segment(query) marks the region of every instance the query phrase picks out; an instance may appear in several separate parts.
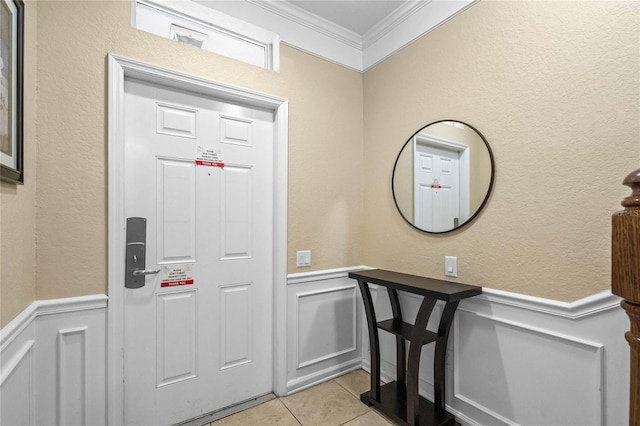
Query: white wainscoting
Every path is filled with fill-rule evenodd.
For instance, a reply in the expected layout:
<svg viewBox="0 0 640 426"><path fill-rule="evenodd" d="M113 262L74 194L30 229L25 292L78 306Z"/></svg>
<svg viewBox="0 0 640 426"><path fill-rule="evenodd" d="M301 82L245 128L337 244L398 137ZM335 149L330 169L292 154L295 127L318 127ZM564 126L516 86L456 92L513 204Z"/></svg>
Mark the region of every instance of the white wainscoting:
<svg viewBox="0 0 640 426"><path fill-rule="evenodd" d="M566 303L483 288L483 295L463 301L459 307L449 341L447 364L447 406L462 425L581 425L621 426L628 424L629 348L623 336L630 323L619 305L619 299L606 291L572 303ZM106 424L106 316L107 296L98 295L35 302L0 332L0 425ZM287 281L287 393L295 392L359 368L369 368L366 322L356 281L348 278L348 271L369 268L356 267L289 275ZM388 381L395 377L395 342L392 336L380 331L382 379ZM428 344L423 350L420 373L420 393L428 398L432 397L433 349ZM371 285L372 295L379 321L392 316L385 288ZM414 319L421 297L399 293L405 321ZM433 330L443 307L438 303L428 327Z"/></svg>
<svg viewBox="0 0 640 426"><path fill-rule="evenodd" d="M96 295L34 302L0 332L0 424L9 426L23 425L106 425L106 317L107 295Z"/></svg>
<svg viewBox="0 0 640 426"><path fill-rule="evenodd" d="M363 318L363 309L360 295L356 281L348 278L348 272L363 267L355 267L289 275L287 290L287 392L292 393L325 381L361 367L362 360L361 341Z"/></svg>
<svg viewBox="0 0 640 426"><path fill-rule="evenodd" d="M623 335L629 327L628 319L619 305L620 300L608 291L571 303L566 303L483 288L484 295L461 301L449 340L447 360L447 407L463 425L525 425L540 426L597 425L620 426L628 424L629 349ZM419 379L420 393L432 401L433 389L433 344L423 347ZM380 332L382 378L386 381L395 379L395 339L386 333ZM371 285L378 321L392 316L385 288ZM404 319L412 322L422 299L414 296L400 296ZM365 335L363 367L369 370L368 347ZM443 305L436 305L434 316L438 321ZM433 317L428 328L436 329Z"/></svg>
<svg viewBox="0 0 640 426"><path fill-rule="evenodd" d="M620 299L605 291L571 304L485 289L483 296L467 300L460 305L453 337L455 377L450 388L449 400L452 410L459 412L469 424L520 425L599 425L620 426L628 424L629 348L623 336L629 328L629 321L619 304Z"/></svg>

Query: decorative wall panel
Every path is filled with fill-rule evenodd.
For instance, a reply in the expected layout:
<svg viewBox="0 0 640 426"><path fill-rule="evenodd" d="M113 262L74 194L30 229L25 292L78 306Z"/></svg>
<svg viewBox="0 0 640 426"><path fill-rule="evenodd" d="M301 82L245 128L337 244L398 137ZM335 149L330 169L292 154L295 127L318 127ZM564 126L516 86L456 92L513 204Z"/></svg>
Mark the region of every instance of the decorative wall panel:
<svg viewBox="0 0 640 426"><path fill-rule="evenodd" d="M362 361L361 337L362 331L362 305L355 282L346 276L350 268L289 275L287 290L287 316L289 320L287 336L287 362L288 368L287 387L289 391L300 390L352 370L360 368Z"/></svg>
<svg viewBox="0 0 640 426"><path fill-rule="evenodd" d="M9 426L20 425L86 425L99 426L107 424L107 370L106 355L107 351L106 326L107 297L103 294L70 298L36 301L0 331L0 424Z"/></svg>
<svg viewBox="0 0 640 426"><path fill-rule="evenodd" d="M34 425L34 369L34 339L29 339L24 342L20 342L20 346L14 354L8 354L0 356L2 360L0 368L0 425Z"/></svg>
<svg viewBox="0 0 640 426"><path fill-rule="evenodd" d="M87 367L86 334L89 327L84 326L75 328L59 330L58 335L58 351L57 362L58 378L58 425L80 425L87 424L86 413L87 399L87 378L86 371Z"/></svg>
<svg viewBox="0 0 640 426"><path fill-rule="evenodd" d="M599 425L603 423L604 355L604 345L538 328L531 324L519 323L468 312L462 311L458 313L455 337L455 358L456 372L454 386L455 398L493 415L498 420L511 424ZM579 404L558 404L560 394L569 401L574 396L579 395Z"/></svg>
<svg viewBox="0 0 640 426"><path fill-rule="evenodd" d="M302 368L349 352L356 351L356 294L355 284L347 287L331 288L297 294L298 326L298 368Z"/></svg>

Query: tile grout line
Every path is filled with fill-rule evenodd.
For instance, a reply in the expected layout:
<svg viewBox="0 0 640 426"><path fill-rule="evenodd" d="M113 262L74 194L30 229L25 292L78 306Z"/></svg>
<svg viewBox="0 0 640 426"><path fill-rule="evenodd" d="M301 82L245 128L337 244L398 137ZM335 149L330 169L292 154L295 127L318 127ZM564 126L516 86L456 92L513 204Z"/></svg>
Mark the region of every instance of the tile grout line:
<svg viewBox="0 0 640 426"><path fill-rule="evenodd" d="M359 401L359 396L353 394L351 391L341 384L334 379L331 381L333 381L345 390L351 395L358 399Z"/></svg>
<svg viewBox="0 0 640 426"><path fill-rule="evenodd" d="M334 390L340 389L345 392L346 392L345 398L358 403L364 408L366 408L366 411L351 418L344 420L339 423L332 423L336 426L344 426L353 421L367 415L371 412L377 413L373 406L368 406L361 401L357 390L360 386L355 383L360 381L357 379L356 382L345 381L344 384L334 378L324 383L332 382L339 387ZM273 398L278 401L294 419L297 425L302 426L312 426L304 424L302 417L298 417L285 401L289 397L287 396ZM214 426L215 423L209 423L205 426ZM351 398L346 397L348 394ZM384 416L383 419L388 421ZM390 423L392 426L394 423Z"/></svg>
<svg viewBox="0 0 640 426"><path fill-rule="evenodd" d="M341 424L340 426L343 426L350 422L355 420L359 418L368 414L371 410L369 409L368 411L349 420Z"/></svg>
<svg viewBox="0 0 640 426"><path fill-rule="evenodd" d="M392 425L395 425L395 422L393 422L386 416L378 411L375 407L371 406L367 406L368 411L347 421L339 426L343 426L351 421L364 416L370 412L374 412L386 421ZM335 379L333 381L347 391L351 395L355 397L358 401L362 403L359 397L359 395L356 395Z"/></svg>
<svg viewBox="0 0 640 426"><path fill-rule="evenodd" d="M287 405L283 402L281 397L278 397L277 399L286 409L294 418L299 425L302 426L304 426L303 425L300 419L291 411Z"/></svg>
<svg viewBox="0 0 640 426"><path fill-rule="evenodd" d="M366 404L365 404L360 400L359 395L355 395L352 391L337 381L337 380L333 379L332 381L333 381L359 402L364 405L366 406ZM366 412L355 417L339 425L343 426L352 421L366 415L373 410L373 407L369 406L367 406L367 410Z"/></svg>

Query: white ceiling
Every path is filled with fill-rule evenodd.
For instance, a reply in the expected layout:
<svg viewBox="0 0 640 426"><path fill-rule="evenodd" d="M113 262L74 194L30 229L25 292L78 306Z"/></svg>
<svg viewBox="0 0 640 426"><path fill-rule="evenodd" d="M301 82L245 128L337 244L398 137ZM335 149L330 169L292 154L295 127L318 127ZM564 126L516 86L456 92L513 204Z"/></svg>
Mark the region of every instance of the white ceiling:
<svg viewBox="0 0 640 426"><path fill-rule="evenodd" d="M406 0L288 0L288 2L311 13L334 23L362 36L377 24L382 21L394 11L408 1Z"/></svg>

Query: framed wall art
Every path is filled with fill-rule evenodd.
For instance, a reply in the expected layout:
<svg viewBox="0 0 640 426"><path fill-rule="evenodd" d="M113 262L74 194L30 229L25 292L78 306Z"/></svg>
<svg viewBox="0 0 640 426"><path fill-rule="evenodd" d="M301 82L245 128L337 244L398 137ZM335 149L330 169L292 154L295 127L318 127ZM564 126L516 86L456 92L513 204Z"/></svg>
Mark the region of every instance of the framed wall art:
<svg viewBox="0 0 640 426"><path fill-rule="evenodd" d="M0 0L0 179L8 182L24 184L23 166L23 62L24 40L24 5L22 0Z"/></svg>

